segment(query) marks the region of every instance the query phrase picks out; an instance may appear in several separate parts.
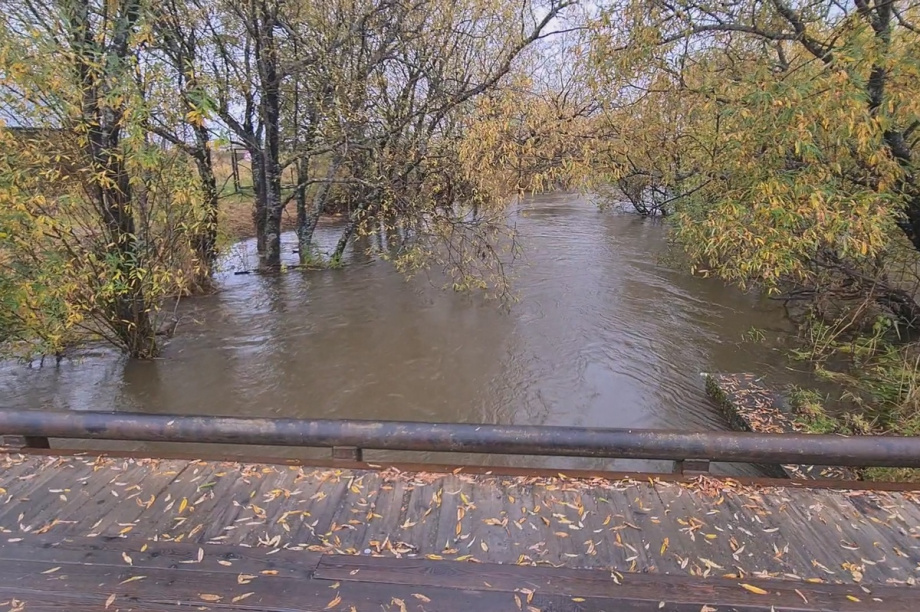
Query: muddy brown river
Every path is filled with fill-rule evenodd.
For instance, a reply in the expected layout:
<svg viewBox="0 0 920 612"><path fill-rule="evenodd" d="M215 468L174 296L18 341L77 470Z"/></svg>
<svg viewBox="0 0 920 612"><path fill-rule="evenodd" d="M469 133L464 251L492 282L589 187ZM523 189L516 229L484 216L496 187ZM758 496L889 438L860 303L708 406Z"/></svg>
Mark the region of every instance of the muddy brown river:
<svg viewBox="0 0 920 612"><path fill-rule="evenodd" d="M12 408L319 418L342 418L669 429L692 431L727 429L727 423L705 396L700 371L749 371L765 374L778 383L807 380L793 369L769 340L788 336L792 329L778 304L742 293L715 280L694 278L661 263L667 238L660 222L600 210L580 196L556 194L526 200L511 213L524 254L513 266L514 290L519 300L508 311L483 298L443 290L423 277L408 281L384 261L357 262L345 269L290 273L275 277L223 275L219 293L180 303L181 325L160 360L131 362L108 350L88 349L76 359L40 368L6 362L0 369L2 404ZM545 466L668 469L662 462L380 454L368 453L368 457L481 462ZM252 266L256 260L249 242L228 255L230 265ZM319 241L331 249L339 235L336 227L319 229ZM742 340L753 326L766 331L767 345ZM309 453L300 448L270 451L296 457ZM294 263L291 235L285 250Z"/></svg>

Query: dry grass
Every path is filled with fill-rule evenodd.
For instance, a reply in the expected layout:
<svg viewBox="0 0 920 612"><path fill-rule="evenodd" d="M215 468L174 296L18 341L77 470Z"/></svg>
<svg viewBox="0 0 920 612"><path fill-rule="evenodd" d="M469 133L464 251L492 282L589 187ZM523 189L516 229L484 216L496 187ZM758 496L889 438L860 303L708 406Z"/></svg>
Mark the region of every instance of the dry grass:
<svg viewBox="0 0 920 612"><path fill-rule="evenodd" d="M242 158L242 152L238 153L238 176L240 191L237 191L232 176L232 165L229 151L219 151L214 153L212 161L221 197L218 225L221 239L228 242L234 242L254 237L255 233L253 218L254 197L252 187L252 176L250 163ZM282 230L287 231L296 229L296 216L292 210L285 210L282 219ZM293 175L284 177L293 181Z"/></svg>
<svg viewBox="0 0 920 612"><path fill-rule="evenodd" d="M221 197L218 223L219 231L222 240L232 242L247 239L255 236L255 229L253 219L253 213L254 197L249 194L243 193ZM286 209L282 217L282 231L290 231L296 230L296 216L291 209Z"/></svg>

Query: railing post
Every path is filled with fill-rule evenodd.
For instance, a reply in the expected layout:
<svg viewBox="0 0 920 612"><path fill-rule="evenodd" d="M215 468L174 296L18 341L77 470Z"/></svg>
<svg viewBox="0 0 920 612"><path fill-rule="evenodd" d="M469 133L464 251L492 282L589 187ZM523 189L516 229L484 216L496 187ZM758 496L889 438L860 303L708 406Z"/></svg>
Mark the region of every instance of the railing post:
<svg viewBox="0 0 920 612"><path fill-rule="evenodd" d="M4 435L0 437L0 447L28 449L51 449L48 437L34 436Z"/></svg>
<svg viewBox="0 0 920 612"><path fill-rule="evenodd" d="M674 462L674 473L677 474L691 475L708 474L710 469L710 461L705 459L687 459L683 460L678 460Z"/></svg>
<svg viewBox="0 0 920 612"><path fill-rule="evenodd" d="M349 446L332 446L332 459L337 460L356 461L358 462L363 461L363 453L361 448Z"/></svg>

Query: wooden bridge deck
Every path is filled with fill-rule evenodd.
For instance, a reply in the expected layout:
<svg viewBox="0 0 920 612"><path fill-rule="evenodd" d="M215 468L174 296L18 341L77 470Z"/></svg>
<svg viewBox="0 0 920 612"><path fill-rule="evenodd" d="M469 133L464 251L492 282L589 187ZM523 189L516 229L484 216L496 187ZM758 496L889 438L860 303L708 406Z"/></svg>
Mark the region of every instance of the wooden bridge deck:
<svg viewBox="0 0 920 612"><path fill-rule="evenodd" d="M909 592L920 576L920 496L916 493L754 486L708 478L679 482L484 475L320 468L201 461L0 454L0 605L0 610L61 610L101 610L172 610L177 602L203 609L258 610L473 610L703 610L708 609L899 610L915 607Z"/></svg>

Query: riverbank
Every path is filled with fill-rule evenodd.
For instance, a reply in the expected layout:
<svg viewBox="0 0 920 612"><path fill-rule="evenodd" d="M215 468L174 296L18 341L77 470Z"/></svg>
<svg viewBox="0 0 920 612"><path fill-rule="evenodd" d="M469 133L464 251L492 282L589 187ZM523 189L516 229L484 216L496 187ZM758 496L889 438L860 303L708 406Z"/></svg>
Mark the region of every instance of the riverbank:
<svg viewBox="0 0 920 612"><path fill-rule="evenodd" d="M734 429L759 433L778 433L837 434L847 436L898 435L917 436L916 411L909 411L909 397L904 397L903 388L897 400L876 396L869 400L859 397L858 392L866 388L866 381L854 381L852 386L842 382L840 396L835 398L795 386L772 388L760 377L750 374L705 374L706 388ZM858 478L863 480L901 482L920 482L920 470L904 468L848 468L807 465L761 466L777 476L799 479ZM837 407L832 413L827 407L833 400ZM891 372L886 372L884 376L890 378Z"/></svg>
<svg viewBox="0 0 920 612"><path fill-rule="evenodd" d="M224 243L232 243L255 237L255 232L253 218L253 198L250 194L241 193L221 197L219 208L219 233ZM282 231L294 231L296 227L296 216L293 206L285 210L282 215Z"/></svg>

